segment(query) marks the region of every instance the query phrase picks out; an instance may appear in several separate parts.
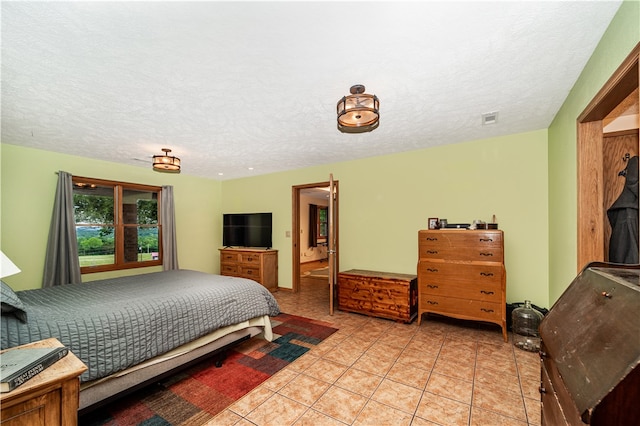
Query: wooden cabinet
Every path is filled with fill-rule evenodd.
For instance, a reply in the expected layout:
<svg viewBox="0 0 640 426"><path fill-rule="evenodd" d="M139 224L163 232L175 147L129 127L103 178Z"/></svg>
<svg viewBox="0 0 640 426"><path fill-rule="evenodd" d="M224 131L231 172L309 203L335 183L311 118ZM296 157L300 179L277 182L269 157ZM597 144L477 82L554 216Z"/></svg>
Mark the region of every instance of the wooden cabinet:
<svg viewBox="0 0 640 426"><path fill-rule="evenodd" d="M640 306L640 266L628 266L600 263L591 263L577 276L542 321L540 326L541 344L541 383L542 425L640 425L640 316L637 311Z"/></svg>
<svg viewBox="0 0 640 426"><path fill-rule="evenodd" d="M478 320L498 324L502 329L504 341L508 341L506 322L506 273L504 265L504 255L503 232L499 230L421 230L418 234L419 259L418 264L418 323L421 323L423 313L434 313L469 320Z"/></svg>
<svg viewBox="0 0 640 426"><path fill-rule="evenodd" d="M0 423L4 426L64 425L69 426L77 424L77 412L79 404L79 376L88 368L70 352L66 356L12 391L0 394L0 402L1 408ZM22 347L57 347L62 346L58 340L53 338L29 344Z"/></svg>
<svg viewBox="0 0 640 426"><path fill-rule="evenodd" d="M402 274L362 270L349 270L338 274L338 306L340 310L365 314L409 323L413 321L417 315L417 275Z"/></svg>
<svg viewBox="0 0 640 426"><path fill-rule="evenodd" d="M278 267L277 250L251 249L239 249L225 248L220 250L220 271L221 275L233 276L252 279L258 282L272 292L277 290L278 286Z"/></svg>

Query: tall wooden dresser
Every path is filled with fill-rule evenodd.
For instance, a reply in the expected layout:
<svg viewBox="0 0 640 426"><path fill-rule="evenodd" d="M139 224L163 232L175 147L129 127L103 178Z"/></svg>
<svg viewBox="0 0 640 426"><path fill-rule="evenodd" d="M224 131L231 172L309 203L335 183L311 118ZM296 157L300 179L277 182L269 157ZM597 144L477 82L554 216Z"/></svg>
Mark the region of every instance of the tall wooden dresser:
<svg viewBox="0 0 640 426"><path fill-rule="evenodd" d="M220 249L220 271L221 275L232 276L251 279L258 282L272 292L278 290L278 265L277 250L254 249L248 248L239 249L231 248Z"/></svg>
<svg viewBox="0 0 640 426"><path fill-rule="evenodd" d="M600 263L593 263L588 265L573 281L543 319L540 326L541 344L541 380L542 424L550 426L563 425L640 425L640 265L628 266Z"/></svg>
<svg viewBox="0 0 640 426"><path fill-rule="evenodd" d="M424 313L434 313L467 320L476 320L494 323L501 327L504 341L508 341L506 318L506 273L504 263L504 252L503 231L496 230L439 229L441 230L419 230L418 237L419 258L418 265L418 324L420 324Z"/></svg>

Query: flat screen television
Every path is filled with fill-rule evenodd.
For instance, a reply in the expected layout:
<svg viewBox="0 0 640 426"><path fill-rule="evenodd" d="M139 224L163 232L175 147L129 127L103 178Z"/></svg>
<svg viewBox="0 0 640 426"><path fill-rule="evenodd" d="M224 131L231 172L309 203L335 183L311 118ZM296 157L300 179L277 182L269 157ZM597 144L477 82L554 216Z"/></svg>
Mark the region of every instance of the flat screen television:
<svg viewBox="0 0 640 426"><path fill-rule="evenodd" d="M228 247L259 247L272 248L272 213L235 213L233 214L223 214L223 246Z"/></svg>

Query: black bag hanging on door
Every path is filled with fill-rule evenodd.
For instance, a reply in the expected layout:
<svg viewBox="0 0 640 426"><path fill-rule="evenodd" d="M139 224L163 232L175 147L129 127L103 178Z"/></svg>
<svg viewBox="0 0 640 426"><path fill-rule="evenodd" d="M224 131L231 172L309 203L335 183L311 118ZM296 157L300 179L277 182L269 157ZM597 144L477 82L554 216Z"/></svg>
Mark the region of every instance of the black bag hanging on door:
<svg viewBox="0 0 640 426"><path fill-rule="evenodd" d="M639 264L638 245L638 159L638 155L629 159L625 172L625 185L619 197L607 211L607 215L612 228L609 250L609 262L627 264Z"/></svg>

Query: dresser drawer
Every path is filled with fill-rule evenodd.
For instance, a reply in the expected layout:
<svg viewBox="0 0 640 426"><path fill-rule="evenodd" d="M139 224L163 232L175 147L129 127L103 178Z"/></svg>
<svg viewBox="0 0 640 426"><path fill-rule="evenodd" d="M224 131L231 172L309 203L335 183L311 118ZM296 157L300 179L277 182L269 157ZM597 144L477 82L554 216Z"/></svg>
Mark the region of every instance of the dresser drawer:
<svg viewBox="0 0 640 426"><path fill-rule="evenodd" d="M454 283L456 282L446 283L429 280L425 280L425 284L421 285L420 290L420 294L428 297L429 295L449 297L479 301L493 302L499 304L502 300L502 286L500 282L487 282L480 285L470 285L463 283ZM460 301L457 303L464 303L467 301Z"/></svg>
<svg viewBox="0 0 640 426"><path fill-rule="evenodd" d="M493 322L502 320L502 313L501 304L483 301L459 299L459 298L420 293L419 298L420 312L429 312L440 313L465 319L487 320Z"/></svg>
<svg viewBox="0 0 640 426"><path fill-rule="evenodd" d="M445 246L439 246L437 247L421 247L419 254L419 259L446 259L464 261L494 262L499 263L503 262L503 251L502 247L486 246L467 246L463 247Z"/></svg>
<svg viewBox="0 0 640 426"><path fill-rule="evenodd" d="M481 245L487 247L491 246L495 247L499 247L503 245L503 235L502 231L494 231L490 230L484 231L450 230L425 230L419 231L419 245L427 247L441 246L456 247Z"/></svg>
<svg viewBox="0 0 640 426"><path fill-rule="evenodd" d="M259 265L261 258L260 254L246 253L241 253L240 256L239 262L245 264L252 264Z"/></svg>
<svg viewBox="0 0 640 426"><path fill-rule="evenodd" d="M418 266L418 275L421 282L426 284L434 282L437 283L457 283L482 286L488 283L501 283L504 275L504 268L502 264L486 263L463 264L447 262L439 262L419 261Z"/></svg>
<svg viewBox="0 0 640 426"><path fill-rule="evenodd" d="M222 251L220 255L220 260L221 262L236 263L240 260L240 257L238 253L228 252Z"/></svg>
<svg viewBox="0 0 640 426"><path fill-rule="evenodd" d="M232 276L238 274L238 269L237 264L226 264L221 263L221 275L227 275Z"/></svg>
<svg viewBox="0 0 640 426"><path fill-rule="evenodd" d="M251 279L258 281L260 280L260 270L259 266L253 267L248 267L243 265L239 265L238 268L238 272L239 276Z"/></svg>

